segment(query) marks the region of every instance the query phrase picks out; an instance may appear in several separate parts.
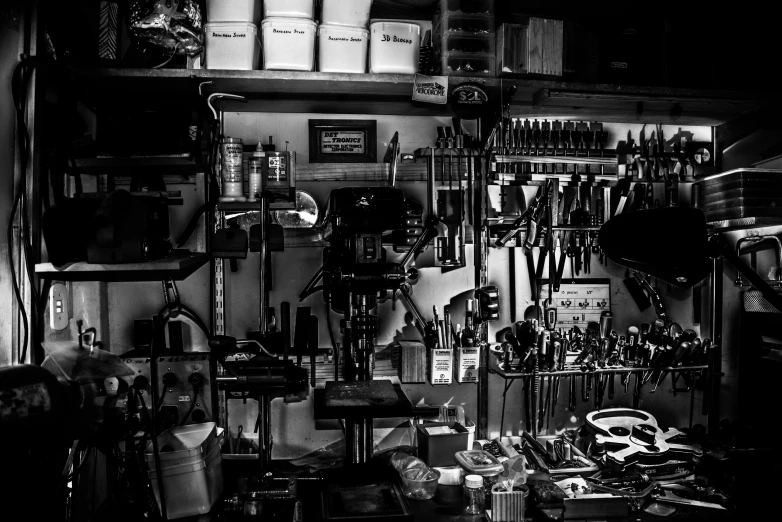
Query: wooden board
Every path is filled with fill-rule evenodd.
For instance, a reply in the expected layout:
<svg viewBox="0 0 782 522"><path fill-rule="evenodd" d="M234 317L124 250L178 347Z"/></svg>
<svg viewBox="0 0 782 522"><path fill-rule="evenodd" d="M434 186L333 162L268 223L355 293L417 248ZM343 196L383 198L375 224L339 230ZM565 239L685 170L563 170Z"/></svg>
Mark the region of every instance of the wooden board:
<svg viewBox="0 0 782 522"><path fill-rule="evenodd" d="M326 382L326 389L315 389L314 396L314 418L318 420L327 419L362 418L383 418L410 417L412 410L412 405L399 385L394 385L388 380L382 379L373 381L343 382Z"/></svg>
<svg viewBox="0 0 782 522"><path fill-rule="evenodd" d="M164 259L146 262L113 264L93 264L85 262L76 262L67 264L61 267L55 267L50 263L36 264L36 273L46 279L69 281L149 281L162 280L170 277L179 280L186 278L210 260L210 255L203 253L176 254Z"/></svg>
<svg viewBox="0 0 782 522"><path fill-rule="evenodd" d="M390 74L356 74L289 71L247 71L160 69L104 69L79 69L75 71L81 98L89 107L114 104L119 95L125 104L147 108L152 104L191 106L199 101L199 85L205 95L217 92L238 94L247 97L246 102L225 100L215 104L222 111L365 114L450 115L449 106L411 102L414 76ZM719 125L762 106L764 99L756 93L605 84L592 84L533 79L507 79L468 77L452 77L451 81L454 85L466 82L477 83L488 90L506 89L513 85L518 88L511 111L513 116L544 116L609 122L673 123L683 125ZM672 100L683 106L683 113L677 117L671 117ZM636 113L637 101L643 101L648 107L640 117ZM707 104L689 107L696 98ZM583 94L578 102L573 101L572 93Z"/></svg>

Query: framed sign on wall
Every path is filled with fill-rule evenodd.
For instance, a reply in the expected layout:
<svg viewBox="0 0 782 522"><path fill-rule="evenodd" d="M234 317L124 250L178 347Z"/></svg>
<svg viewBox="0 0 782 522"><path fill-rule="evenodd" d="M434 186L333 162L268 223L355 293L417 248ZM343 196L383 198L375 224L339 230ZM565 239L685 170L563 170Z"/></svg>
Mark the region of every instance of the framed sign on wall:
<svg viewBox="0 0 782 522"><path fill-rule="evenodd" d="M377 124L376 120L343 120L309 119L309 163L373 163L377 161Z"/></svg>

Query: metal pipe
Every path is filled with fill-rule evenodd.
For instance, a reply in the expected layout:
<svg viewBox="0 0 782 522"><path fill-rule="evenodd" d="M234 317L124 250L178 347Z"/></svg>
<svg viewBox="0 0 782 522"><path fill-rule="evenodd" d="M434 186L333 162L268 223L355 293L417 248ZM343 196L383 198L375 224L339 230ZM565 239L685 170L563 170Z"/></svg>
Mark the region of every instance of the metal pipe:
<svg viewBox="0 0 782 522"><path fill-rule="evenodd" d="M266 197L262 195L260 199L260 211L259 216L261 233L259 253L259 298L260 302L259 309L259 330L262 335L267 333L268 323L267 317L268 295L268 289L266 284L267 274L267 268L266 263L267 253L268 211L268 201Z"/></svg>
<svg viewBox="0 0 782 522"><path fill-rule="evenodd" d="M426 334L426 321L417 307L414 303L405 285L401 285L399 289L403 299L403 303L407 304L409 310L413 316L422 334Z"/></svg>
<svg viewBox="0 0 782 522"><path fill-rule="evenodd" d="M427 215L431 216L436 215L435 192L435 148L429 148L429 153L427 173Z"/></svg>
<svg viewBox="0 0 782 522"><path fill-rule="evenodd" d="M718 432L720 420L720 400L721 384L720 380L721 370L722 344L723 283L723 260L718 257L713 260L710 289L711 293L711 337L714 344L709 356L708 386L704 392L709 395L707 430L711 436ZM753 277L749 273L745 274L751 281L755 278L762 280L754 271L749 269ZM731 260L736 268L741 270L740 265L744 264L739 258L737 262ZM738 258L731 250L729 253Z"/></svg>

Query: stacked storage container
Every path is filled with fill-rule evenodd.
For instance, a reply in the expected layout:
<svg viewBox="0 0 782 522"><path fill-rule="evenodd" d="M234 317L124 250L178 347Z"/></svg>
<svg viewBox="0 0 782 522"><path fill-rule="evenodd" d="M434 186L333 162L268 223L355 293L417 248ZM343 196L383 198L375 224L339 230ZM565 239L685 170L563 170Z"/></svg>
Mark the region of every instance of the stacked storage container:
<svg viewBox="0 0 782 522"><path fill-rule="evenodd" d="M367 27L372 0L322 0L321 23L318 29L319 56L319 71L323 72L346 73L365 73L367 52L369 41L369 34Z"/></svg>
<svg viewBox="0 0 782 522"><path fill-rule="evenodd" d="M314 47L317 24L313 21L314 9L314 0L263 0L264 19L262 25L262 38L263 44L264 70L285 70L308 71L314 70Z"/></svg>
<svg viewBox="0 0 782 522"><path fill-rule="evenodd" d="M495 71L495 25L492 0L440 0L440 5L433 21L433 43L435 63L439 64L441 74L453 76L493 76Z"/></svg>
<svg viewBox="0 0 782 522"><path fill-rule="evenodd" d="M421 28L419 24L393 20L386 21L373 21L370 25L370 72L375 73L408 74L415 74L418 70L420 47L420 36Z"/></svg>
<svg viewBox="0 0 782 522"><path fill-rule="evenodd" d="M205 37L205 68L213 69L252 70L258 68L258 61L260 53L260 43L257 24L260 20L260 2L256 0L207 0L207 22L204 27Z"/></svg>

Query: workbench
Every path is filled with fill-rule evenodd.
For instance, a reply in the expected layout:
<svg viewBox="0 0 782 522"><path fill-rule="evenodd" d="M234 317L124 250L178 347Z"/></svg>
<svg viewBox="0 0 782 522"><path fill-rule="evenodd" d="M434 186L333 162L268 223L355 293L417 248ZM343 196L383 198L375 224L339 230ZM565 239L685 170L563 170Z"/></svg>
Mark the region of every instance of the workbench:
<svg viewBox="0 0 782 522"><path fill-rule="evenodd" d="M439 486L434 498L430 500L406 500L416 522L487 522L487 517L480 515L472 516L463 514L462 486ZM736 512L724 512L680 506L673 515L666 517L655 516L644 512L631 513L625 518L612 520L643 521L641 522L664 521L674 522L683 521L694 522L725 521L737 518ZM298 497L302 502L305 522L321 522L321 491L328 482L316 474L301 477L297 485ZM525 522L562 520L562 509L538 510L528 504ZM223 512L222 504L218 504L212 513L203 516L177 519L182 522L203 522L212 521L229 522L235 520L254 520L249 518L228 517ZM230 491L229 478L237 468L232 467L227 470L224 465L223 471L227 471L225 493ZM287 475L291 468L282 464L281 468ZM601 519L592 518L587 520L596 521ZM582 519L567 519L575 522ZM244 461L245 465L252 462ZM275 461L278 466L282 463Z"/></svg>

